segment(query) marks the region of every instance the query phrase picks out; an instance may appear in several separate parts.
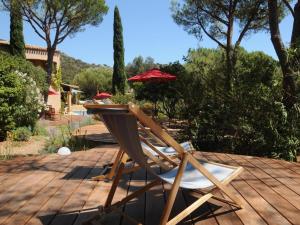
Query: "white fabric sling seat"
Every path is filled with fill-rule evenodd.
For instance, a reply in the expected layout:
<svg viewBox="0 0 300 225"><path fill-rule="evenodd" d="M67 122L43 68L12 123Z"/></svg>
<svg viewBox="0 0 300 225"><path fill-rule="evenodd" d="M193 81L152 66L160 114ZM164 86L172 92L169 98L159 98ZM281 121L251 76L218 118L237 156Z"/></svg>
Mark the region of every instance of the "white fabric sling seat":
<svg viewBox="0 0 300 225"><path fill-rule="evenodd" d="M183 175L181 179L180 186L181 188L192 189L199 189L210 188L214 186L214 184L205 176L198 170L195 168L189 163L188 163L184 171ZM222 166L210 163L202 160L198 160L201 165L206 169L216 178L220 181L223 181L235 172L235 169ZM175 179L178 172L179 167L178 166L165 173L158 175L161 179L168 183L173 184Z"/></svg>
<svg viewBox="0 0 300 225"><path fill-rule="evenodd" d="M179 153L172 147L154 146L156 149L166 155L171 156L177 155ZM189 151L194 151L194 148L191 142L187 141L180 144L183 148L186 151L191 152ZM159 156L158 153L153 150L145 143L141 141L141 145L143 149L147 150L149 152L154 156Z"/></svg>

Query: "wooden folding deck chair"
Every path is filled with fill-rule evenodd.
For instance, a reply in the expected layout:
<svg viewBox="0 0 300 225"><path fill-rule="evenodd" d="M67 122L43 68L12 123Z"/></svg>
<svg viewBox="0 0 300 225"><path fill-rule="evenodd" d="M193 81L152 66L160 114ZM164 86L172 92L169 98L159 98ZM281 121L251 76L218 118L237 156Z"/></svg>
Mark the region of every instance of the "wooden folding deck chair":
<svg viewBox="0 0 300 225"><path fill-rule="evenodd" d="M177 165L173 160L179 156L178 152L173 148L168 146L159 138L151 132L151 129L145 127L142 123L138 122L139 134L141 144L145 154L157 164L159 164L162 168L166 170L170 169L170 167L163 163L159 163L162 161L157 159L159 158L168 162L172 165ZM126 153L120 148L113 163L113 164L104 165L104 169L101 174L91 178L92 180L103 181L110 181L115 176L120 163L130 161L130 159ZM98 105L84 105L88 109L101 109L119 107L128 107L125 105L121 105L113 104L111 105L107 104L103 105L96 104ZM184 150L192 153L195 150L191 142L187 141L180 144ZM122 173L129 173L133 172L139 168L138 166L136 167L125 168ZM154 121L149 117L143 113L143 111L138 108L139 114L144 117L148 117L148 119ZM153 144L149 139L156 142L159 146ZM141 135L142 132L145 135Z"/></svg>
<svg viewBox="0 0 300 225"><path fill-rule="evenodd" d="M211 198L229 204L238 208L242 208L241 202L226 185L229 183L242 172L242 168L225 165L196 159L194 156L187 152L170 136L150 119L141 114L137 106L131 104L113 108L102 109L99 111L109 131L114 135L122 150L140 166L146 169L156 177L156 179L137 191L136 191L117 202L112 204L112 201L125 166L123 160L118 169L117 174L114 178L112 185L104 206L99 208L102 214L111 212L116 210L120 207L136 197L162 182L166 182L172 185L167 201L160 220L160 225L169 225L178 223ZM144 125L150 128L152 132L164 142L175 149L180 155L180 161L178 166L176 165L168 171L158 175L148 162L141 145L138 129L137 119ZM179 188L188 189L193 196L198 196L197 200L169 221L169 217ZM221 190L229 199L218 197L212 193L217 189Z"/></svg>

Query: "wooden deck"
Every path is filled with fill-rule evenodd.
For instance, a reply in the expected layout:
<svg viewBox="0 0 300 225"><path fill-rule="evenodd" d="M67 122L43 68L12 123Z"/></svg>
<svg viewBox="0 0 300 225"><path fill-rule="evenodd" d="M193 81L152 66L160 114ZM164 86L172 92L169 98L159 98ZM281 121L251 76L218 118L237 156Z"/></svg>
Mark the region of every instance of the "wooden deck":
<svg viewBox="0 0 300 225"><path fill-rule="evenodd" d="M98 148L85 152L78 152L66 157L54 155L26 158L20 158L10 161L0 162L0 224L38 224L49 225L60 224L65 225L80 224L96 214L96 210L91 209L104 203L107 194L110 188L111 183L92 181L88 179L100 173L104 164L113 160L116 154L116 146L107 146L102 148ZM249 224L276 224L280 225L291 224L300 224L300 164L268 159L213 153L196 153L197 157L203 157L211 160L234 165L241 165L246 169L241 175L231 183L230 187L243 201L245 208L237 211L227 205L213 201L202 206L199 210L188 217L182 224L232 225ZM168 192L169 185L161 185L156 187L150 192L128 203L123 209L127 213L147 225L154 225L158 223ZM145 171L141 170L133 174L124 176L122 182L117 191L115 202L148 182L153 178ZM173 214L179 211L193 200L184 191L177 197ZM121 224L125 225L129 222L122 219L117 214L106 218L107 224L117 225Z"/></svg>

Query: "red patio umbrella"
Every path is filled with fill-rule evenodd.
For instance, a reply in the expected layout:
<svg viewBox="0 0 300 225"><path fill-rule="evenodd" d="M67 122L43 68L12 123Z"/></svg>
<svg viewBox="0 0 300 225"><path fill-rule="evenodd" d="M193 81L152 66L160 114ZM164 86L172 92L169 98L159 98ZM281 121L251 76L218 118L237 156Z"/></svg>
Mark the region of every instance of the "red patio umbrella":
<svg viewBox="0 0 300 225"><path fill-rule="evenodd" d="M112 97L112 95L108 93L104 92L100 92L102 93L97 93L94 97L94 99L103 99Z"/></svg>
<svg viewBox="0 0 300 225"><path fill-rule="evenodd" d="M154 68L156 69L152 69L140 74L134 76L128 79L128 81L137 82L157 81L160 82L167 81L176 80L176 76L163 72L158 69Z"/></svg>

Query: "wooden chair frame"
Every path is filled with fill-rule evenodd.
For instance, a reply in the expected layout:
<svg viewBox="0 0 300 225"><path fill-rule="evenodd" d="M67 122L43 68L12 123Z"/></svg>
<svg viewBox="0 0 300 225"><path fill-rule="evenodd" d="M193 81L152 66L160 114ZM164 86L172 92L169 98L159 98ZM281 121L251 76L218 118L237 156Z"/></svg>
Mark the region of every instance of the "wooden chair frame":
<svg viewBox="0 0 300 225"><path fill-rule="evenodd" d="M159 137L170 146L174 148L178 153L181 159L176 177L172 186L164 209L160 221L160 225L173 225L178 223L211 198L229 204L238 208L242 208L242 204L239 198L226 186L243 171L243 167L236 167L210 162L214 164L229 168L234 168L235 170L231 175L221 182L212 174L191 154L183 149L176 141L157 125L136 106L130 103L126 108L144 125L150 128L153 133L158 137ZM181 212L171 219L169 221L170 214L180 187L180 182L185 170L188 162L196 169L205 176L208 180L214 184L214 188L206 191L202 190L191 190L197 200ZM114 177L112 185L106 201L104 207L102 208L102 212L109 212L125 204L139 195L144 193L153 187L161 183L161 179L156 179L139 190L132 193L121 200L112 204L112 201L125 167L126 157L122 158L121 162L117 170L116 176ZM220 190L231 200L215 196L212 192L216 189ZM110 108L108 105L104 108Z"/></svg>
<svg viewBox="0 0 300 225"><path fill-rule="evenodd" d="M168 156L164 154L160 151L144 137L140 135L140 139L146 144L155 152L158 154L159 158L153 155L147 151L144 151L145 155L154 162L159 165L162 169L167 170L169 170L174 167L178 166L178 163L175 161L179 156L180 155ZM112 165L106 164L108 165L104 165L104 169L100 175L92 177L91 179L97 181L110 181L112 180L115 175L116 177L117 170L121 163L121 159L124 154L126 155L126 153L120 149L119 149L116 157ZM151 138L160 144L160 145L165 146L166 144L149 130L140 123L138 121L138 127ZM133 172L137 171L140 167L139 166L135 166L131 168L124 168L123 173L124 174ZM86 105L87 108L91 107L91 105ZM117 106L124 107L124 105L115 105ZM105 105L105 108L109 106L109 107L112 105ZM127 155L127 160L130 160L128 156ZM109 172L106 171L109 169ZM98 107L96 108L100 108L102 107Z"/></svg>

